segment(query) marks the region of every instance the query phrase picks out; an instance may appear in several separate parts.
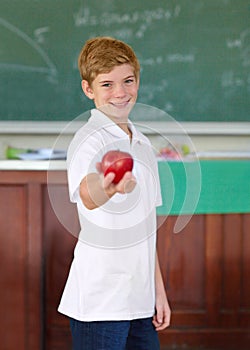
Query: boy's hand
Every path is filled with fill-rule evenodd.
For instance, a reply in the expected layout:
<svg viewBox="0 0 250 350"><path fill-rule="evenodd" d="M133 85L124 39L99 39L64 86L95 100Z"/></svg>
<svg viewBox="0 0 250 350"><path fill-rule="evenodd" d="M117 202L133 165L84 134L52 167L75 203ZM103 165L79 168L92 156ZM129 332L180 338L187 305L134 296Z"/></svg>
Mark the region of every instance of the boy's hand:
<svg viewBox="0 0 250 350"><path fill-rule="evenodd" d="M136 180L132 173L133 172L126 172L123 177L118 184L114 184L113 181L115 174L113 173L109 173L104 177L100 170L101 170L100 163L97 163L96 166L98 173L91 173L84 177L80 185L80 197L83 203L87 209L91 210L99 207L107 202L115 193L119 193L123 194L127 193L132 192L136 185Z"/></svg>
<svg viewBox="0 0 250 350"><path fill-rule="evenodd" d="M156 297L156 313L153 317L153 321L152 321L155 327L156 331L160 331L165 329L166 328L170 325L171 311L166 297L164 293L163 295Z"/></svg>
<svg viewBox="0 0 250 350"><path fill-rule="evenodd" d="M153 317L153 321L152 321L155 327L156 331L160 331L164 329L170 325L171 311L166 294L162 276L158 257L158 252L156 252L155 276L155 285L156 289L155 302L155 309L156 313Z"/></svg>
<svg viewBox="0 0 250 350"><path fill-rule="evenodd" d="M102 173L101 172L101 163L97 163L96 166L97 170L101 176L102 186L106 193L109 194L119 193L123 194L132 192L136 185L136 179L132 173L133 172L126 172L123 177L119 182L117 185L112 182L115 177L115 173L109 173L104 177Z"/></svg>

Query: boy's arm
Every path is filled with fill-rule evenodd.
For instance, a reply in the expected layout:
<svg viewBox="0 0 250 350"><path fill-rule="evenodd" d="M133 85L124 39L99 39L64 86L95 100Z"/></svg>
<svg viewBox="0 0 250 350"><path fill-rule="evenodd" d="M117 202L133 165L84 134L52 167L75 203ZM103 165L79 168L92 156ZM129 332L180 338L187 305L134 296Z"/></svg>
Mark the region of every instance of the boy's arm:
<svg viewBox="0 0 250 350"><path fill-rule="evenodd" d="M159 263L157 251L156 253L155 275L156 300L156 313L153 318L153 323L157 331L163 330L164 329L169 326L170 322L171 312L167 298L164 285L162 276Z"/></svg>
<svg viewBox="0 0 250 350"><path fill-rule="evenodd" d="M106 203L115 193L122 193L122 194L131 192L134 188L136 184L136 180L131 172L126 172L125 174L119 183L115 185L112 182L115 176L115 173L110 173L103 177L103 175L96 173L92 173L85 176L80 185L80 196L82 201L86 208L91 210L97 208L102 205Z"/></svg>

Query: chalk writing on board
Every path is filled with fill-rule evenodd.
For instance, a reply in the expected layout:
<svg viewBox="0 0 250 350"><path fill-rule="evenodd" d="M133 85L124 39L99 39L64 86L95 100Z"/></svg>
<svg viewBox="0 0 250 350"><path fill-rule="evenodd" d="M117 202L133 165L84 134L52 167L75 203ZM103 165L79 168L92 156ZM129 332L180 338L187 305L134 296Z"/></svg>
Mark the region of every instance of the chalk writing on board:
<svg viewBox="0 0 250 350"><path fill-rule="evenodd" d="M28 65L21 62L16 62L12 63L2 62L0 60L0 68L7 69L12 69L25 72L31 71L33 72L46 73L50 82L56 82L57 71L56 67L52 61L46 53L38 44L38 43L21 30L9 22L2 18L0 18L0 26L2 26L25 42L30 48L30 49L34 51L30 53L34 56L34 62L35 60L35 54L42 58L43 62L44 62L45 66L35 65ZM2 47L2 52L4 49Z"/></svg>
<svg viewBox="0 0 250 350"><path fill-rule="evenodd" d="M142 98L142 100L148 103L153 103L156 95L159 94L164 93L169 87L169 83L166 79L162 79L157 82L157 84L152 85L145 82L140 88L140 94ZM175 108L174 107L173 103L166 98L166 101L165 101L163 106L162 107L165 111L169 112L173 112Z"/></svg>
<svg viewBox="0 0 250 350"><path fill-rule="evenodd" d="M177 53L173 54L169 54L167 57L167 60L169 63L174 62L191 63L193 63L195 61L195 57L194 54L186 54Z"/></svg>
<svg viewBox="0 0 250 350"><path fill-rule="evenodd" d="M45 34L49 32L50 30L51 29L48 26L44 27L38 28L34 30L34 35L36 40L38 44L43 44L45 41Z"/></svg>
<svg viewBox="0 0 250 350"><path fill-rule="evenodd" d="M250 28L247 28L240 33L239 37L235 38L228 38L226 41L226 45L228 49L239 49L239 52L240 58L242 62L242 66L245 67L250 65Z"/></svg>
<svg viewBox="0 0 250 350"><path fill-rule="evenodd" d="M153 22L160 21L168 21L179 16L181 9L180 5L176 5L173 9L167 8L168 9L161 8L157 8L153 10L149 10L135 11L131 13L104 12L99 16L92 13L89 7L81 6L79 10L73 14L74 22L76 27L84 26L89 28L94 26L100 25L104 28L108 28L115 25L124 25L128 26L134 24L138 25L133 34L136 38L142 38L145 32Z"/></svg>
<svg viewBox="0 0 250 350"><path fill-rule="evenodd" d="M244 85L248 84L247 79L241 77L236 75L232 70L227 71L223 72L221 80L221 84L223 88L228 88L246 86Z"/></svg>
<svg viewBox="0 0 250 350"><path fill-rule="evenodd" d="M241 33L241 39L243 44L242 46L241 55L243 66L249 66L250 64L250 28L245 30Z"/></svg>
<svg viewBox="0 0 250 350"><path fill-rule="evenodd" d="M163 64L167 62L168 63L194 63L195 61L195 55L191 53L171 53L173 54L169 54L164 57L164 56L159 55L155 57L140 58L140 62L142 66L153 66Z"/></svg>
<svg viewBox="0 0 250 350"><path fill-rule="evenodd" d="M234 48L238 48L241 47L242 43L240 39L236 38L238 39L227 39L226 43L228 48L230 49Z"/></svg>

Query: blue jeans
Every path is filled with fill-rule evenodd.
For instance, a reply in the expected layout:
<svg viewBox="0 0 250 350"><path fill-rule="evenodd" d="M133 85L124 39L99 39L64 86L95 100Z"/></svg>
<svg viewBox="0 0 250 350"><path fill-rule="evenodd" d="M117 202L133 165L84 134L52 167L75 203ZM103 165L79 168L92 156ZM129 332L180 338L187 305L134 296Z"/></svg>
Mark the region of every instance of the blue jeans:
<svg viewBox="0 0 250 350"><path fill-rule="evenodd" d="M70 319L70 324L73 342L73 350L160 350L158 335L152 323L152 318L145 318L143 319L138 319L130 321L104 321L84 322L78 321L74 319Z"/></svg>

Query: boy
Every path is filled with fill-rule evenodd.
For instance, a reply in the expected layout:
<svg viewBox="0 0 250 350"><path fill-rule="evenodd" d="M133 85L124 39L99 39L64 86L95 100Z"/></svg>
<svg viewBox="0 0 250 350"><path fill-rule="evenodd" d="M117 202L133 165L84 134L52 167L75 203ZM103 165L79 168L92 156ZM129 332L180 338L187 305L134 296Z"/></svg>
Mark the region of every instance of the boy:
<svg viewBox="0 0 250 350"><path fill-rule="evenodd" d="M136 101L139 85L139 63L131 47L121 41L108 37L96 37L86 42L79 56L79 68L82 79L82 88L86 96L94 101L95 106L87 123L76 133L69 147L67 160L68 178L70 199L77 204L81 230L75 250L74 258L59 308L60 312L70 317L70 321L74 350L159 350L158 331L168 327L170 320L170 311L159 266L156 250L156 216L155 207L161 204L161 199L157 165L149 140L137 130L128 118L130 112ZM103 177L100 164L102 157L107 151L117 149L131 153L134 160L134 170L126 173L117 185L112 182L116 174L110 173Z"/></svg>

